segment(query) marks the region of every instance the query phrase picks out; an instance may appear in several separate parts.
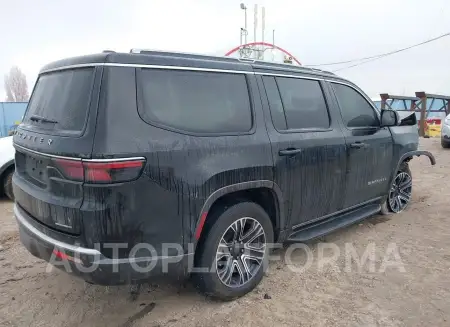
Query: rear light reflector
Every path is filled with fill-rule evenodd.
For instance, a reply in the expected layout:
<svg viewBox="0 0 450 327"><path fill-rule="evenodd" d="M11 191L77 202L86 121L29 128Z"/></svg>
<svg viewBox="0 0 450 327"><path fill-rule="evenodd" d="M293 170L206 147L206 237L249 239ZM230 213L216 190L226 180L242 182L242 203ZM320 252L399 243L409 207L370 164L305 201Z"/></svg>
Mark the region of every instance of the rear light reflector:
<svg viewBox="0 0 450 327"><path fill-rule="evenodd" d="M129 160L125 159L120 161L114 160L109 161L107 160L98 161L84 160L78 161L67 159L54 159L55 165L66 178L77 181L83 181L87 183L113 183L129 181L137 179L140 175L145 164L145 159L143 158Z"/></svg>

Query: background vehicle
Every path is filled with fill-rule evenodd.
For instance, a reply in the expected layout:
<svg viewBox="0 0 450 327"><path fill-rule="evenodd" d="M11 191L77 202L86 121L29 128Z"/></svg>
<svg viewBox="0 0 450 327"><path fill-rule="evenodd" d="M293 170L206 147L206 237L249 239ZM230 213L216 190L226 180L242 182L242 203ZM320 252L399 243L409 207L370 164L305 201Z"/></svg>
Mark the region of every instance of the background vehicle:
<svg viewBox="0 0 450 327"><path fill-rule="evenodd" d="M448 115L443 122L441 130L441 144L443 148L449 148L450 146L450 115Z"/></svg>
<svg viewBox="0 0 450 327"><path fill-rule="evenodd" d="M186 275L192 271L189 263L194 260L196 267L214 269L192 274L197 285L205 293L221 299L230 299L243 295L255 287L263 276L263 265L272 242L300 242L315 238L379 212L400 212L410 201L412 178L407 163L415 155L433 155L418 150L417 126L397 126L400 122L398 113L386 110L381 114L357 86L331 73L289 65L185 54L145 51L130 54L106 53L63 60L45 66L39 76L23 121L14 137L16 152L16 173L13 179L16 201L15 212L22 242L32 254L51 262L56 257L70 262L73 273L91 282L102 284L128 283L162 274ZM151 245L154 251L134 251L142 243ZM141 271L134 266L136 261L154 269ZM98 265L101 269L87 272L80 266ZM168 243L180 246L167 249L162 245ZM125 243L125 247L113 248L118 243Z"/></svg>
<svg viewBox="0 0 450 327"><path fill-rule="evenodd" d="M0 138L0 186L1 194L5 194L10 199L14 200L14 197L12 187L12 178L14 171L14 155L15 151L13 145L13 139L11 135L10 137L6 137Z"/></svg>

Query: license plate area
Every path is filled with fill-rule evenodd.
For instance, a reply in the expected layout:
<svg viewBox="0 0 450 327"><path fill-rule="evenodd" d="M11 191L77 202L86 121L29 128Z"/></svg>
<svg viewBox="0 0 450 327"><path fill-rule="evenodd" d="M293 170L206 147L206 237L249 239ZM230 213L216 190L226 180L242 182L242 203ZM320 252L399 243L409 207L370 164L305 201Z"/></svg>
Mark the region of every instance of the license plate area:
<svg viewBox="0 0 450 327"><path fill-rule="evenodd" d="M42 158L36 157L25 153L25 168L26 174L40 184L39 186L45 187L48 179L47 164L47 160Z"/></svg>

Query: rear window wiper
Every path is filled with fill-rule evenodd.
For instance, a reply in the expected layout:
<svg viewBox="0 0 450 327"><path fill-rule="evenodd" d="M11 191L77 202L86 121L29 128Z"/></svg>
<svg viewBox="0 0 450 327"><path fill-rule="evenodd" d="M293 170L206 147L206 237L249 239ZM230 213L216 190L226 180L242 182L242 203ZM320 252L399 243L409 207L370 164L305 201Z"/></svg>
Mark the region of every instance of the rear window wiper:
<svg viewBox="0 0 450 327"><path fill-rule="evenodd" d="M34 121L38 122L38 121L46 123L55 123L53 124L59 123L55 120L54 120L47 118L36 115L31 115L29 119L32 121Z"/></svg>

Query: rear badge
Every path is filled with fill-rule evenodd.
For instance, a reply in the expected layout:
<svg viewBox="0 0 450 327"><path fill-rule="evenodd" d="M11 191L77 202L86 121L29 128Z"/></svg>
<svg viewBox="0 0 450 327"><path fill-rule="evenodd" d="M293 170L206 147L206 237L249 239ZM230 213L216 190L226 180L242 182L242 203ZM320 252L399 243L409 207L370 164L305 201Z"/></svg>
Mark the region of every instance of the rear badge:
<svg viewBox="0 0 450 327"><path fill-rule="evenodd" d="M35 142L44 143L44 138L30 135L25 134L27 133L19 132L16 129L15 133L18 137L25 140L29 140ZM50 145L53 143L53 140L49 138L47 142L49 146Z"/></svg>

